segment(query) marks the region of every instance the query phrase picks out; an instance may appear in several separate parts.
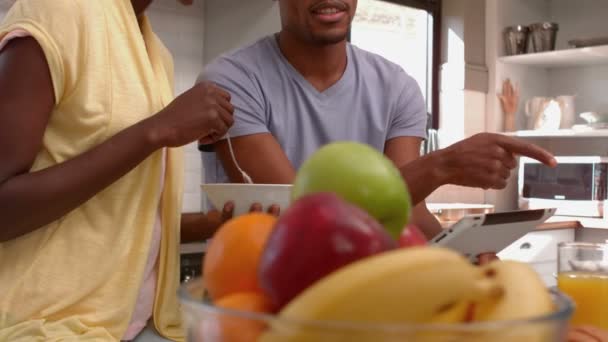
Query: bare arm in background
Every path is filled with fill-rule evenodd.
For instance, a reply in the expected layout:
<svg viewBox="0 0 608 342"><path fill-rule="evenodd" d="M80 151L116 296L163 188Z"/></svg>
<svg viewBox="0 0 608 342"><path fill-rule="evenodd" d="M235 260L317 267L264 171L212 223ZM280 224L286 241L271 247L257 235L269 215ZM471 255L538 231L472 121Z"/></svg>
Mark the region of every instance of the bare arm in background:
<svg viewBox="0 0 608 342"><path fill-rule="evenodd" d="M517 165L516 156L521 155L535 159L551 167L556 166L556 161L551 153L533 144L514 138L498 134L486 133L481 133L446 148L421 157L404 166L400 169L410 188L414 203L418 203L427 197L440 186L450 184L476 188L501 190L505 188L512 171Z"/></svg>

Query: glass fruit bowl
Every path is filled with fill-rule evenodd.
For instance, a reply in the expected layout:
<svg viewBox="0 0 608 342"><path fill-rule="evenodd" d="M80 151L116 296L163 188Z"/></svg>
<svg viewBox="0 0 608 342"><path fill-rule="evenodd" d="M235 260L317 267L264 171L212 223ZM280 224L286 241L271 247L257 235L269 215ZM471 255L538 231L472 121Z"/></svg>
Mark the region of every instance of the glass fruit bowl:
<svg viewBox="0 0 608 342"><path fill-rule="evenodd" d="M367 324L359 322L332 322L289 320L270 315L243 312L219 308L206 301L204 283L200 277L182 285L179 292L188 342L251 342L255 341L266 342L312 341L319 342L329 341L333 342L346 341L350 342L435 341L509 341L545 342L565 341L569 319L573 313L574 306L570 299L555 289L550 291L557 310L550 315L529 320L483 323L439 325Z"/></svg>

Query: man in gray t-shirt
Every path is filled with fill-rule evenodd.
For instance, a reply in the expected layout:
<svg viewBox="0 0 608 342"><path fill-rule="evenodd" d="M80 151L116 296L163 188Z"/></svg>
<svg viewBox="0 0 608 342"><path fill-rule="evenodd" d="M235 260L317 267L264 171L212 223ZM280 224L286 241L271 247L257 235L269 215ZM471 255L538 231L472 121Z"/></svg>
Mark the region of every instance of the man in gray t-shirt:
<svg viewBox="0 0 608 342"><path fill-rule="evenodd" d="M297 170L306 159L320 147L330 142L348 140L366 143L385 153L400 169L409 186L415 204L413 220L431 237L441 228L425 207L424 198L438 187L447 183L487 188L504 188L511 171L516 165L515 153L535 157L548 164L554 163L551 154L537 147L506 137L488 134L475 136L444 150L419 158L420 145L425 136L427 117L426 105L417 83L398 66L377 55L361 50L347 42L348 31L356 10L357 0L279 0L283 28L279 34L265 38L247 47L220 57L207 66L198 81L210 81L230 92L235 110L235 124L229 131L240 166L258 183L292 183ZM214 152L202 152L207 183L242 182L242 178L231 159L226 140L214 145Z"/></svg>
<svg viewBox="0 0 608 342"><path fill-rule="evenodd" d="M232 103L235 107L235 123L229 132L232 138L260 134L271 134L279 144L294 168L298 169L309 156L322 146L333 141L342 140L364 142L383 152L388 140L400 137L412 137L424 139L426 135L427 115L426 105L416 81L398 66L379 56L350 45L346 44L348 64L341 78L326 90L319 91L289 63L282 54L275 36L269 36L241 50L222 56L209 65L201 76L201 80L212 81L232 94ZM230 182L215 153L203 153L207 183Z"/></svg>

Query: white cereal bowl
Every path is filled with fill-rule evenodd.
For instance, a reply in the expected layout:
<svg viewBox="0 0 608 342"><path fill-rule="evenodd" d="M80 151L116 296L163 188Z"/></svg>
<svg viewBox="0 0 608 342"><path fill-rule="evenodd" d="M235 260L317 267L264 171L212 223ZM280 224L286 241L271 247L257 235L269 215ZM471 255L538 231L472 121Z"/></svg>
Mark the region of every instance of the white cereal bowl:
<svg viewBox="0 0 608 342"><path fill-rule="evenodd" d="M208 197L212 205L220 211L224 204L230 201L234 202L235 206L234 215L237 216L249 212L251 206L256 203L261 204L265 210L273 205L278 205L283 212L290 204L292 185L264 184L202 184L201 186L204 192Z"/></svg>

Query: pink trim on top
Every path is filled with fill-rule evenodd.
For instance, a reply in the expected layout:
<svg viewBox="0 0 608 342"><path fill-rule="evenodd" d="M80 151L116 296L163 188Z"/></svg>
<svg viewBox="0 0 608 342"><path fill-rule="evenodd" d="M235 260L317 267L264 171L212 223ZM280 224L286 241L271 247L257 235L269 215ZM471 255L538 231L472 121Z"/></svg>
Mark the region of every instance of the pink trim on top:
<svg viewBox="0 0 608 342"><path fill-rule="evenodd" d="M163 201L159 201L159 207L157 213L152 235L152 240L147 262L145 267L143 280L135 307L127 330L121 339L125 341L130 341L135 339L147 325L153 314L154 302L156 290L158 274L158 259L160 252L162 233L162 220L160 203ZM164 187L164 179L166 171L166 149L162 150L160 187L162 195Z"/></svg>
<svg viewBox="0 0 608 342"><path fill-rule="evenodd" d="M0 51L2 51L4 47L8 44L9 41L16 38L21 38L30 37L31 35L30 33L22 29L15 29L4 36L0 41Z"/></svg>

